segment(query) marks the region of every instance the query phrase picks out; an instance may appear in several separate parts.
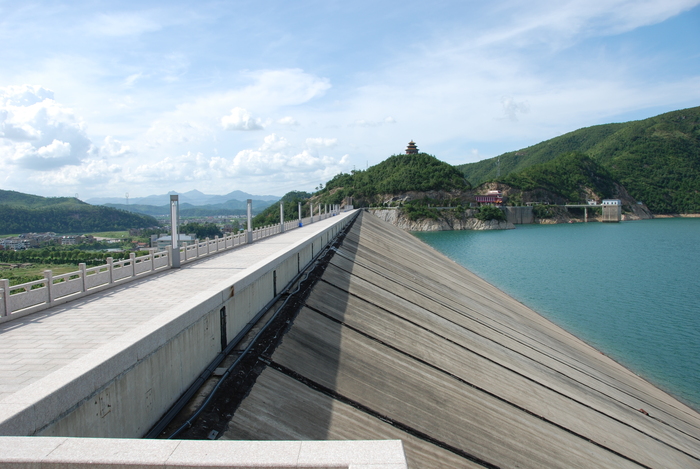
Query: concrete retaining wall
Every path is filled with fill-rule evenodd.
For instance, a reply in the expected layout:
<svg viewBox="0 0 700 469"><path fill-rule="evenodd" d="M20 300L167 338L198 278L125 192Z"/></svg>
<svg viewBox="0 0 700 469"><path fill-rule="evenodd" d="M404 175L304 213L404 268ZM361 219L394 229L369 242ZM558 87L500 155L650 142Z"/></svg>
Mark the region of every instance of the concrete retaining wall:
<svg viewBox="0 0 700 469"><path fill-rule="evenodd" d="M532 207L512 206L501 207L505 211L507 222L515 224L530 224L534 223L534 218L533 211Z"/></svg>
<svg viewBox="0 0 700 469"><path fill-rule="evenodd" d="M51 381L45 386L29 388L14 405L3 408L13 410L13 415L0 415L0 435L21 435L132 438L144 435L170 407L222 349L220 311L226 307L226 337L229 342L275 296L275 282L278 293L353 217L349 214L342 214L334 224L311 234L308 238L295 244L216 285L198 285L188 300L172 311L160 315L145 325L63 368L49 377Z"/></svg>

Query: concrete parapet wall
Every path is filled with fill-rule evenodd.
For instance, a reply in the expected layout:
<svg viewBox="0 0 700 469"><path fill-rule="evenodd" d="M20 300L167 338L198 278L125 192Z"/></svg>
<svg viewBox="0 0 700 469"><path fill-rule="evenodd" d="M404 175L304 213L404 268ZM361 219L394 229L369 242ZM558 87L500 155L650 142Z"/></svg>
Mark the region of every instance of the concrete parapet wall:
<svg viewBox="0 0 700 469"><path fill-rule="evenodd" d="M354 217L348 213L336 217L332 225L321 225L317 231L311 231L308 237L232 276L225 281L210 285L196 285L177 308L156 317L142 326L119 337L115 340L4 400L0 410L0 435L37 435L46 436L132 438L144 435L202 372L222 349L221 310L226 308L226 341L232 340L252 318L317 254Z"/></svg>
<svg viewBox="0 0 700 469"><path fill-rule="evenodd" d="M507 206L502 208L506 215L507 222L515 224L534 224L534 216L532 207L524 206Z"/></svg>
<svg viewBox="0 0 700 469"><path fill-rule="evenodd" d="M621 205L603 205L602 208L603 213L602 216L602 222L621 222Z"/></svg>
<svg viewBox="0 0 700 469"><path fill-rule="evenodd" d="M196 467L200 469L239 468L291 468L406 469L407 465L401 440L365 441L203 441L58 438L0 437L0 466L18 469L50 469L108 467L113 469L154 467L171 468Z"/></svg>

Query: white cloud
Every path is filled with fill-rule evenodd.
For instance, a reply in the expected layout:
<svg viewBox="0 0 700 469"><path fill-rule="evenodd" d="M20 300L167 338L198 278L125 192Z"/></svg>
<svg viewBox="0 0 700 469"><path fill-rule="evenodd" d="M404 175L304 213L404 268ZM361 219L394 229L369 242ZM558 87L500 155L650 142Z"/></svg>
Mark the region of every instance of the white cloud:
<svg viewBox="0 0 700 469"><path fill-rule="evenodd" d="M504 116L511 121L515 122L518 121L517 114L526 114L530 111L530 107L528 102L518 102L511 97L505 96L501 98L501 102Z"/></svg>
<svg viewBox="0 0 700 469"><path fill-rule="evenodd" d="M162 113L153 123L147 134L148 145L152 148L173 143L179 144L184 143L200 142L206 139L216 138L216 132L221 129L230 130L260 130L273 123L271 119L261 120L246 109L253 109L268 114L278 114L283 107L303 104L309 100L319 97L330 87L328 80L304 72L298 69L285 69L241 73L240 77L247 80L253 79L253 84L222 92L205 95L178 105L174 110ZM293 117L283 117L279 123L289 127L299 124Z"/></svg>
<svg viewBox="0 0 700 469"><path fill-rule="evenodd" d="M544 43L556 49L587 37L619 34L641 27L659 23L698 5L698 0L570 0L564 3L553 0L543 0L528 2L521 2L516 0L493 4L493 15L501 18L501 26L490 29L480 36L475 43L480 46L501 45L520 47L536 43Z"/></svg>
<svg viewBox="0 0 700 469"><path fill-rule="evenodd" d="M249 149L241 151L230 161L219 158L216 163L217 168L232 176L244 176L283 175L287 177L299 177L299 173L316 172L323 172L329 168L337 168L348 160L341 160L325 155L316 155L307 150L297 151L285 138L272 134L264 138L264 142L257 150ZM308 139L306 143L311 142L327 147L335 145L334 139Z"/></svg>
<svg viewBox="0 0 700 469"><path fill-rule="evenodd" d="M54 92L37 85L20 85L18 86L9 86L4 88L0 88L0 106L3 108L10 106L17 107L26 107L43 101L47 99L54 100Z"/></svg>
<svg viewBox="0 0 700 469"><path fill-rule="evenodd" d="M90 159L84 161L79 165L67 166L48 172L35 173L30 175L29 180L38 182L43 186L55 188L54 190L60 191L69 188L77 190L81 187L90 186L96 186L105 188L120 181L119 176L123 169L118 165L109 163L101 159Z"/></svg>
<svg viewBox="0 0 700 469"><path fill-rule="evenodd" d="M147 185L151 191L158 187L165 191L177 186L205 188L212 193L224 193L231 190L231 185L256 193L281 193L326 181L341 171L347 171L349 166L349 155L338 157L327 154L319 154L318 150L327 150L335 146L335 139L321 138L308 140L314 149L299 148L283 137L276 134L270 134L263 138L258 147L241 150L232 157L224 157L213 153L210 157L201 152L189 152L148 161L134 158L119 165L110 164L103 160L87 160L82 165L67 167L53 173L58 178L52 184L68 186L81 183L98 185L111 193L119 193L134 187ZM262 189L261 184L269 189Z"/></svg>
<svg viewBox="0 0 700 469"><path fill-rule="evenodd" d="M131 148L110 136L106 136L104 140L104 144L100 148L100 154L104 157L120 157L131 153Z"/></svg>
<svg viewBox="0 0 700 469"><path fill-rule="evenodd" d="M301 125L300 124L297 120L290 116L287 116L277 120L278 125L279 124L284 125L292 127L297 126Z"/></svg>
<svg viewBox="0 0 700 469"><path fill-rule="evenodd" d="M214 135L214 130L207 125L207 123L195 118L189 119L183 115L183 121L175 121L172 116L166 116L166 117L155 121L146 133L148 148L154 148L165 145L200 142L210 138Z"/></svg>
<svg viewBox="0 0 700 469"><path fill-rule="evenodd" d="M0 88L0 152L13 163L27 169L43 171L67 165L76 165L96 151L85 131L85 127L81 120L76 117L72 111L53 100L53 92L40 86L28 85Z"/></svg>
<svg viewBox="0 0 700 469"><path fill-rule="evenodd" d="M311 148L331 148L337 146L338 142L338 138L306 138L306 145Z"/></svg>
<svg viewBox="0 0 700 469"><path fill-rule="evenodd" d="M393 117L389 116L379 121L375 121L363 119L356 120L349 126L354 127L376 127L388 124L394 124L397 122Z"/></svg>
<svg viewBox="0 0 700 469"><path fill-rule="evenodd" d="M71 151L71 147L70 143L64 142L54 139L51 144L38 148L37 152L36 152L39 157L45 159L64 158L70 155Z"/></svg>
<svg viewBox="0 0 700 469"><path fill-rule="evenodd" d="M264 130L261 119L252 117L252 114L245 109L238 107L236 107L231 110L230 114L221 118L221 124L224 130L235 131L241 131Z"/></svg>
<svg viewBox="0 0 700 469"><path fill-rule="evenodd" d="M232 94L245 102L258 104L250 107L270 106L277 107L302 104L324 95L327 90L331 88L330 81L326 78L319 78L300 69L284 69L280 70L267 70L247 73L248 77L254 79L256 83Z"/></svg>
<svg viewBox="0 0 700 469"><path fill-rule="evenodd" d="M90 21L87 26L88 31L94 35L119 37L120 36L132 36L160 30L162 26L149 15L129 12L121 13L99 14Z"/></svg>
<svg viewBox="0 0 700 469"><path fill-rule="evenodd" d="M144 76L142 72L140 72L128 76L124 81L124 86L129 87L133 87L137 80L141 79Z"/></svg>
<svg viewBox="0 0 700 469"><path fill-rule="evenodd" d="M124 178L127 182L136 183L175 182L192 181L199 181L203 182L211 179L217 175L212 174L210 162L212 161L200 152L195 153L189 152L185 154L177 156L168 156L158 161L151 163L143 163L131 168L124 173Z"/></svg>

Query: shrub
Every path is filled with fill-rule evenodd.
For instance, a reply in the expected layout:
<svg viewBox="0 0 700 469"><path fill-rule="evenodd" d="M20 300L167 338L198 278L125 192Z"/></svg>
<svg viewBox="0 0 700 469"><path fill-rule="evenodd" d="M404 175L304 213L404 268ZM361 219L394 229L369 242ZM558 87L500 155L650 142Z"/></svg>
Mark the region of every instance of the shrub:
<svg viewBox="0 0 700 469"><path fill-rule="evenodd" d="M552 208L544 205L534 205L533 208L533 214L535 218L543 219L544 218L552 218L553 214L553 212Z"/></svg>
<svg viewBox="0 0 700 469"><path fill-rule="evenodd" d="M482 221L496 220L503 221L507 219L504 213L500 208L491 205L487 205L481 207L476 215L475 214L476 218Z"/></svg>

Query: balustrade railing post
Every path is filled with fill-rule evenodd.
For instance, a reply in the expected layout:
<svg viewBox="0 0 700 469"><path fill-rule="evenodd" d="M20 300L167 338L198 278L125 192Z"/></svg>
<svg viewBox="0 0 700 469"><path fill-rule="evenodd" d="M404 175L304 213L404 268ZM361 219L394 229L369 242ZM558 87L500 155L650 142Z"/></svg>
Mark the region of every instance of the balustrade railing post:
<svg viewBox="0 0 700 469"><path fill-rule="evenodd" d="M155 271L156 269L154 255L154 250L155 249L151 248L149 250L149 257L151 264L151 271Z"/></svg>
<svg viewBox="0 0 700 469"><path fill-rule="evenodd" d="M280 201L280 231L281 233L285 231L284 220L284 205L282 201Z"/></svg>
<svg viewBox="0 0 700 469"><path fill-rule="evenodd" d="M219 250L219 239L218 235L214 237L215 247L215 252L218 252Z"/></svg>
<svg viewBox="0 0 700 469"><path fill-rule="evenodd" d="M105 260L107 260L107 263L109 275L109 284L111 284L114 282L113 275L113 258L111 257L109 257Z"/></svg>
<svg viewBox="0 0 700 469"><path fill-rule="evenodd" d="M86 264L84 263L79 263L80 276L82 280L82 292L86 292L88 288L87 287L86 268Z"/></svg>
<svg viewBox="0 0 700 469"><path fill-rule="evenodd" d="M247 199L247 233L246 242L248 243L252 243L253 239L252 222L252 199Z"/></svg>
<svg viewBox="0 0 700 469"><path fill-rule="evenodd" d="M172 253L173 251L171 246L167 246L166 249L166 251L168 259L168 265L171 269L173 266L173 257Z"/></svg>
<svg viewBox="0 0 700 469"><path fill-rule="evenodd" d="M171 235L171 244L172 250L169 251L170 259L170 266L173 268L179 268L181 265L181 261L179 247L179 239L180 239L178 231L179 219L179 195L170 195ZM186 256L186 249L185 254Z"/></svg>
<svg viewBox="0 0 700 469"><path fill-rule="evenodd" d="M135 253L131 252L129 258L130 258L130 262L132 269L132 277L134 277L136 276Z"/></svg>
<svg viewBox="0 0 700 469"><path fill-rule="evenodd" d="M0 279L0 288L2 289L3 301L4 309L1 316L8 316L11 314L10 305L10 289L9 280L5 279Z"/></svg>
<svg viewBox="0 0 700 469"><path fill-rule="evenodd" d="M46 270L45 269L44 274L46 280L46 284L48 296L48 303L51 304L54 302L53 283L53 275L52 270Z"/></svg>

